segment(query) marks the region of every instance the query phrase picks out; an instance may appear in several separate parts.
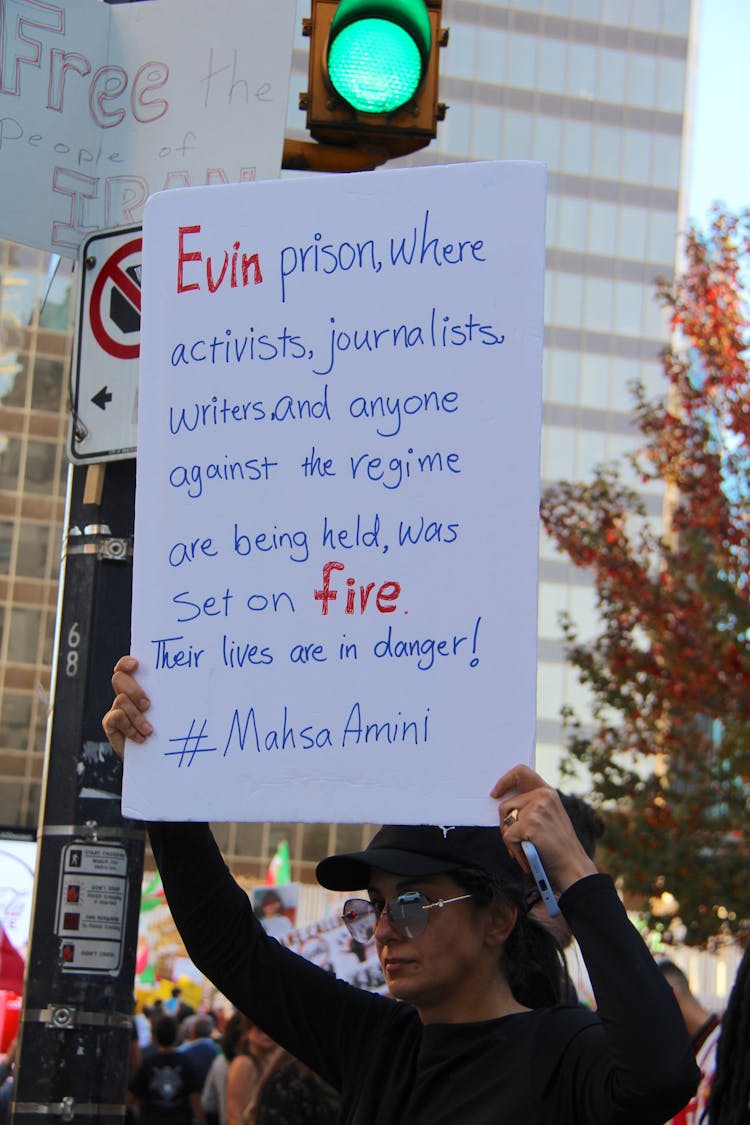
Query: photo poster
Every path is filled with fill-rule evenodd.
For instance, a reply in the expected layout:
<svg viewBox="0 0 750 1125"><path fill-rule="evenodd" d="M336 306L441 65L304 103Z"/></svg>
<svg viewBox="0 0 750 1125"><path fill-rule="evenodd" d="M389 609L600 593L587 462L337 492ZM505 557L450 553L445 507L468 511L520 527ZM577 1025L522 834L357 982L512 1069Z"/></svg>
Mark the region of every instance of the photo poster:
<svg viewBox="0 0 750 1125"><path fill-rule="evenodd" d="M146 207L132 637L155 734L126 754L123 812L142 819L467 824L497 823L491 786L513 763L534 761L545 187L545 166L523 162L490 162L165 192L154 196Z"/></svg>
<svg viewBox="0 0 750 1125"><path fill-rule="evenodd" d="M286 884L260 885L252 888L251 901L253 910L267 933L274 937L279 938L293 930L296 924L300 889L300 883L284 883Z"/></svg>

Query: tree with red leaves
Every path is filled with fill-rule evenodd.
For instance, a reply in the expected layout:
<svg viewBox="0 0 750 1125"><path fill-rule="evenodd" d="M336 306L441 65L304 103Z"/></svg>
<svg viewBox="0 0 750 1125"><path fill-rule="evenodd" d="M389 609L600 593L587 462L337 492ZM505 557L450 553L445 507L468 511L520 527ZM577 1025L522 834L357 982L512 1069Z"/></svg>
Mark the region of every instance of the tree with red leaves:
<svg viewBox="0 0 750 1125"><path fill-rule="evenodd" d="M665 486L666 529L660 533L648 521L642 498L618 465L599 468L590 483L558 483L546 489L541 507L544 527L562 552L593 575L600 626L599 636L582 643L570 618L562 621L567 655L594 699L590 722L568 711L568 772L587 767L594 801L605 815L608 866L658 930L665 928L674 910L686 929L685 942L700 946L719 933L746 934L750 921L748 822L750 810L750 374L746 284L750 265L750 212L734 217L715 208L706 234L691 228L686 239L684 269L673 283L658 281L657 295L671 315L674 345L663 354L665 395L651 402L640 385L634 388L635 421L642 438L640 451L628 462L643 482L660 481Z"/></svg>

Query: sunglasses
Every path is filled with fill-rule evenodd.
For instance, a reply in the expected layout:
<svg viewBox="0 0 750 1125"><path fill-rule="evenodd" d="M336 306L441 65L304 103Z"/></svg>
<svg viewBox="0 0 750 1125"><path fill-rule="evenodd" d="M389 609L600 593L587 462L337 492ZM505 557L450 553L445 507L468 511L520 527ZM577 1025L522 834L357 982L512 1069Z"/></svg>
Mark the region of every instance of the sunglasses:
<svg viewBox="0 0 750 1125"><path fill-rule="evenodd" d="M423 933L427 926L430 915L427 911L471 898L471 893L448 899L442 899L432 902L421 892L408 891L391 899L381 907L377 907L367 899L356 898L347 900L344 905L342 919L350 935L361 944L365 944L373 938L376 926L381 916L385 912L392 925L402 937L413 938Z"/></svg>

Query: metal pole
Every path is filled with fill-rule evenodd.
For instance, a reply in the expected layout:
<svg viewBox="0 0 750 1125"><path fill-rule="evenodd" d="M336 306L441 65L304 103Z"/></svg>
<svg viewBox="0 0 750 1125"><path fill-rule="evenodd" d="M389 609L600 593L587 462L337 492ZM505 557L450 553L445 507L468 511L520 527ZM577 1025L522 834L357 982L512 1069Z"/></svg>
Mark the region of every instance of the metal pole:
<svg viewBox="0 0 750 1125"><path fill-rule="evenodd" d="M67 1121L120 1122L124 1119L128 1059L132 1033L133 993L145 832L141 823L120 817L121 765L104 738L100 722L112 699L110 679L115 660L129 648L135 473L135 460L71 469L53 681L53 708L48 734L33 913L16 1070L13 1122L23 1125L51 1116Z"/></svg>

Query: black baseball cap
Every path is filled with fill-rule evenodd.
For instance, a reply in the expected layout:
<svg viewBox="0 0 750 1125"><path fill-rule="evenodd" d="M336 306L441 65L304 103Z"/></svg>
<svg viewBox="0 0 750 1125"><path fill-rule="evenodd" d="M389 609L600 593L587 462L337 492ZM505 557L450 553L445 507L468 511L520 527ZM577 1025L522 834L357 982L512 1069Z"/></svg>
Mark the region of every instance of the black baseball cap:
<svg viewBox="0 0 750 1125"><path fill-rule="evenodd" d="M470 826L386 825L378 831L366 849L360 852L330 856L320 862L316 869L317 879L324 888L339 891L360 890L367 887L371 868L376 867L393 874L408 876L422 876L446 873L468 868L479 869L493 876L510 893L520 894L523 886L523 873L521 867L508 852L498 827Z"/></svg>

